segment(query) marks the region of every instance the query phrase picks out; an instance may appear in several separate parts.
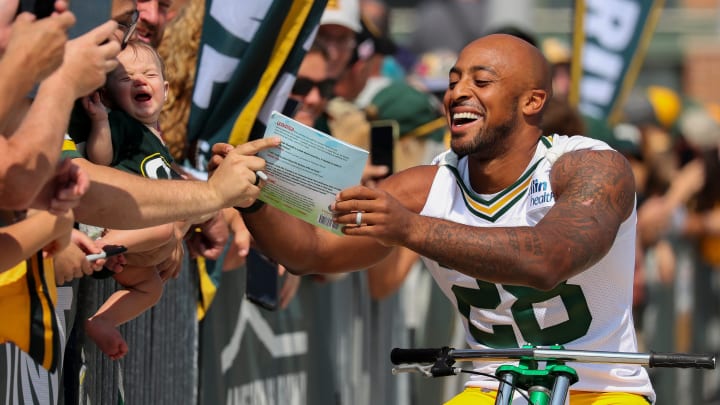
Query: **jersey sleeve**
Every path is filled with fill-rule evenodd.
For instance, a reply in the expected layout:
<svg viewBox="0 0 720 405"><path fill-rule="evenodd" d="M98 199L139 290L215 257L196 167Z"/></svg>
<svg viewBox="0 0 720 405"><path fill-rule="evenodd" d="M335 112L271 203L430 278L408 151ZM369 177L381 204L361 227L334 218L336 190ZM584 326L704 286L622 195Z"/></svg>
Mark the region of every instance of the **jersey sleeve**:
<svg viewBox="0 0 720 405"><path fill-rule="evenodd" d="M70 134L66 134L63 142L61 154L61 158L65 159L66 157L71 159L83 157L81 153L78 150L77 145L69 135Z"/></svg>

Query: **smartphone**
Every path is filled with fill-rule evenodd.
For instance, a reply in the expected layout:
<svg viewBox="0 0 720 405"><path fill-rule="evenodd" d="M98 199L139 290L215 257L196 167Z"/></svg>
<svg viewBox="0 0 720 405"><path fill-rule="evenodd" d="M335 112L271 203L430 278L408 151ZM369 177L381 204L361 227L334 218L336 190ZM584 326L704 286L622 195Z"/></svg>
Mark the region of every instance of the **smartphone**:
<svg viewBox="0 0 720 405"><path fill-rule="evenodd" d="M387 166L389 169L388 175L392 174L394 170L394 156L393 152L396 141L399 135L399 127L397 121L391 120L371 121L370 146L370 154L371 164L378 165Z"/></svg>
<svg viewBox="0 0 720 405"><path fill-rule="evenodd" d="M91 1L83 0L70 0L70 9L76 17L76 24L71 27L68 31L69 38L76 38L88 32L96 27L105 23L111 19L111 8L113 0L95 0Z"/></svg>
<svg viewBox="0 0 720 405"><path fill-rule="evenodd" d="M251 248L246 259L246 298L250 301L259 306L268 310L276 310L278 307L278 265L274 262L255 249Z"/></svg>
<svg viewBox="0 0 720 405"><path fill-rule="evenodd" d="M298 110L300 106L300 105L299 101L291 98L288 98L284 107L281 113L289 117L294 117Z"/></svg>
<svg viewBox="0 0 720 405"><path fill-rule="evenodd" d="M55 8L54 9L55 0L20 0L18 7L17 14L24 12L30 12L34 14L37 19L45 18L51 15Z"/></svg>

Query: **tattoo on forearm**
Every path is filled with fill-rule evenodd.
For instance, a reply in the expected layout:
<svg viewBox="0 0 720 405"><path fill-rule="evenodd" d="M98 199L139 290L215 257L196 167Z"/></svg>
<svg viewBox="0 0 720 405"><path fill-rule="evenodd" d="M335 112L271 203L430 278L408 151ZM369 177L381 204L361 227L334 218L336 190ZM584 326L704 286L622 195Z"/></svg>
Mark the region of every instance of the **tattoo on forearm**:
<svg viewBox="0 0 720 405"><path fill-rule="evenodd" d="M604 151L583 151L564 154L554 165L551 174L551 180L556 198L556 204L539 224L533 227L487 227L475 228L446 221L428 220L422 241L413 250L442 264L476 278L495 282L527 282L527 277L553 275L568 277L590 266L605 255L615 238L618 228L632 212L635 197L634 180L628 163L619 153Z"/></svg>

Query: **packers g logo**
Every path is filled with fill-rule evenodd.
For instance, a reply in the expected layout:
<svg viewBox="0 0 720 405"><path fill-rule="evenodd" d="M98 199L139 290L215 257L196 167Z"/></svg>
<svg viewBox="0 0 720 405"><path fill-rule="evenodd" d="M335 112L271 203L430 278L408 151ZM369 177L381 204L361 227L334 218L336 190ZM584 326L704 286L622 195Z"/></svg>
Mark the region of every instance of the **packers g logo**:
<svg viewBox="0 0 720 405"><path fill-rule="evenodd" d="M160 153L156 153L146 157L141 163L140 168L143 176L154 179L168 179L172 178L170 165L168 163Z"/></svg>

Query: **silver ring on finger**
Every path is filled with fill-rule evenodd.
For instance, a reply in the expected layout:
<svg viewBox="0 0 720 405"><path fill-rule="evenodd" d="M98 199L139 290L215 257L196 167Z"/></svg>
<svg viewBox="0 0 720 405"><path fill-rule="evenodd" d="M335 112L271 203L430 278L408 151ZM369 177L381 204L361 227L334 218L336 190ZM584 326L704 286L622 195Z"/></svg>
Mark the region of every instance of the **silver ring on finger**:
<svg viewBox="0 0 720 405"><path fill-rule="evenodd" d="M358 211L356 214L356 216L355 223L358 227L362 225L362 212Z"/></svg>

